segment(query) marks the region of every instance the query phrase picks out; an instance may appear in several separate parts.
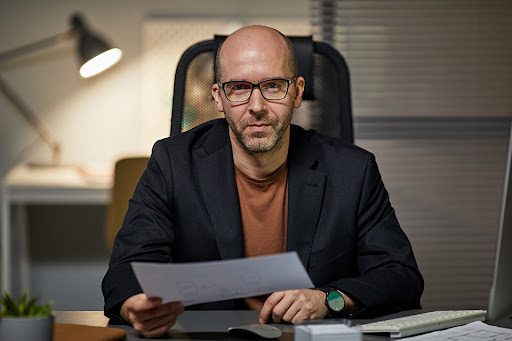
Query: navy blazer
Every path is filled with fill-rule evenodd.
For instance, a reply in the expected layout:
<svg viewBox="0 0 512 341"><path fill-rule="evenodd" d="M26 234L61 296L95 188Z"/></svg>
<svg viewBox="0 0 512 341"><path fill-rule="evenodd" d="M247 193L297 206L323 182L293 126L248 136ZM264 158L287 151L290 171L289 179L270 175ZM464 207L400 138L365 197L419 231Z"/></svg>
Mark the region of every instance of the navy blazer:
<svg viewBox="0 0 512 341"><path fill-rule="evenodd" d="M296 251L316 287L334 286L347 293L361 303L363 316L374 316L419 307L423 284L409 241L399 225L379 173L374 156L361 148L292 125L288 161L288 219L286 245L287 251ZM154 262L192 262L239 258L244 257L243 235L232 153L227 123L223 118L206 123L178 136L161 140L154 145L151 157L133 195L121 229L116 238L108 270L102 282L106 315L119 320L119 307L125 299L142 291L129 265L131 261ZM202 304L187 309L246 309L242 299Z"/></svg>

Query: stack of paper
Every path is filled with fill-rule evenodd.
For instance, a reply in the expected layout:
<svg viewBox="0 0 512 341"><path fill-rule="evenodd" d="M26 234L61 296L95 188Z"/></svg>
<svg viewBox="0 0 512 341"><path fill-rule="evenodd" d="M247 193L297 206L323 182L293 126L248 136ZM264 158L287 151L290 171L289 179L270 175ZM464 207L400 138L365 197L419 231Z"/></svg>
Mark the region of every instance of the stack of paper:
<svg viewBox="0 0 512 341"><path fill-rule="evenodd" d="M294 331L294 340L297 341L335 341L333 340L362 341L362 335L360 331L349 327L345 325L341 324L327 324L325 325L305 325L295 326Z"/></svg>

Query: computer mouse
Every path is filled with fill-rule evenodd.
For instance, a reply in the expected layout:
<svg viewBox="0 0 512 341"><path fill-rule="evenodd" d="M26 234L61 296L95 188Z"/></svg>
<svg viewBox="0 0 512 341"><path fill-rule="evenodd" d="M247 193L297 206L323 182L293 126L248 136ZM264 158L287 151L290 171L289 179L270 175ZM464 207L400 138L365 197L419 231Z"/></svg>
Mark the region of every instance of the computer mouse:
<svg viewBox="0 0 512 341"><path fill-rule="evenodd" d="M228 332L233 335L254 337L270 339L274 339L279 337L283 334L280 329L274 326L265 324L253 323L255 324L251 324L241 325L237 326L228 328Z"/></svg>

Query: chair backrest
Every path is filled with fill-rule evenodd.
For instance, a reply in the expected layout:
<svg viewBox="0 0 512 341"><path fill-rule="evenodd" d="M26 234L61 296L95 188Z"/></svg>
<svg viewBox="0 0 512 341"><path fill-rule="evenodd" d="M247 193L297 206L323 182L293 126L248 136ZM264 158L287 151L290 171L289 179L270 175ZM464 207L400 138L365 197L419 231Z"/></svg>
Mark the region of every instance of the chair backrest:
<svg viewBox="0 0 512 341"><path fill-rule="evenodd" d="M114 172L113 186L111 192L111 200L107 209L107 213L105 225L105 240L108 248L112 249L114 239L118 231L121 226L128 207L128 203L132 196L139 179L146 167L149 157L131 157L118 160L115 165Z"/></svg>
<svg viewBox="0 0 512 341"><path fill-rule="evenodd" d="M306 86L302 106L294 111L292 122L301 126L306 129L314 129L323 134L353 143L353 129L349 71L345 60L338 51L326 43L313 41L311 37L289 37L293 43L298 63L299 73L306 79ZM171 136L181 133L207 121L217 118L224 117L223 113L218 112L211 94L211 85L215 82L214 69L214 64L217 48L226 37L217 35L214 39L200 42L192 46L184 52L178 64L175 76L173 102L171 122Z"/></svg>

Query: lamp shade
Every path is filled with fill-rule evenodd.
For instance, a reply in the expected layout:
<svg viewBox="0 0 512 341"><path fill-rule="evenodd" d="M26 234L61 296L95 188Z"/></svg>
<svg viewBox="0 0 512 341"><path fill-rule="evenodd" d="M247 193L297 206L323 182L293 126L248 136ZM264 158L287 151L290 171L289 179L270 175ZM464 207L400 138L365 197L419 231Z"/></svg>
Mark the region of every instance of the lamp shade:
<svg viewBox="0 0 512 341"><path fill-rule="evenodd" d="M120 60L122 53L119 48L113 48L105 39L89 30L86 26L82 18L78 15L74 15L71 20L71 24L75 32L78 36L78 55L81 67L80 68L80 75L84 78L89 78L107 69L115 64Z"/></svg>

